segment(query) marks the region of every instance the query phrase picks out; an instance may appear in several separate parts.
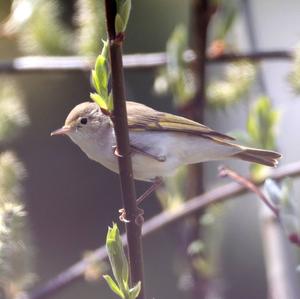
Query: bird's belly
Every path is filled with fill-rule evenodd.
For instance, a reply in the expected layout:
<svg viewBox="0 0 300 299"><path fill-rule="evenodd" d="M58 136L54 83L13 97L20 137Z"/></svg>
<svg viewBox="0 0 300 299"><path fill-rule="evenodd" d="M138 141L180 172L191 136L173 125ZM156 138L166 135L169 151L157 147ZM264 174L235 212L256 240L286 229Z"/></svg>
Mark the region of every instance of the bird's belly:
<svg viewBox="0 0 300 299"><path fill-rule="evenodd" d="M134 154L132 157L132 162L134 178L138 180L151 181L158 177L164 177L173 175L175 171L180 165L179 161L175 158L169 158L162 162L152 158L146 156L141 154Z"/></svg>
<svg viewBox="0 0 300 299"><path fill-rule="evenodd" d="M134 153L131 155L132 161L133 175L135 180L151 181L158 177L163 177L172 175L175 171L180 165L179 161L175 157L166 159L166 161L159 161L146 155L138 153ZM118 160L117 156L113 152L111 149L111 153L107 152L106 156L103 152L100 156L99 151L93 152L90 151L86 152L89 158L101 164L108 169L116 173L119 173Z"/></svg>

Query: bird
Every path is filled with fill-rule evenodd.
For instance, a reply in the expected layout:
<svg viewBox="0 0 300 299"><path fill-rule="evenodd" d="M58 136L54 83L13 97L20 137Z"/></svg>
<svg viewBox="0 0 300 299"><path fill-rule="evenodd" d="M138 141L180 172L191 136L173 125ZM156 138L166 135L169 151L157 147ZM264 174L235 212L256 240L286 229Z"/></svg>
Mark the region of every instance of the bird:
<svg viewBox="0 0 300 299"><path fill-rule="evenodd" d="M182 166L215 160L237 159L273 167L277 166L281 154L277 152L268 150L247 147L236 143L233 137L216 131L204 125L190 119L172 114L158 111L143 104L131 101L126 101L127 114L133 173L134 179L143 181L154 182L165 177L174 175L177 169ZM50 136L59 135L66 135L91 159L101 164L112 171L118 173L118 154L116 146L116 138L113 121L109 114L94 102L83 102L74 107L67 117L63 126L52 132Z"/></svg>

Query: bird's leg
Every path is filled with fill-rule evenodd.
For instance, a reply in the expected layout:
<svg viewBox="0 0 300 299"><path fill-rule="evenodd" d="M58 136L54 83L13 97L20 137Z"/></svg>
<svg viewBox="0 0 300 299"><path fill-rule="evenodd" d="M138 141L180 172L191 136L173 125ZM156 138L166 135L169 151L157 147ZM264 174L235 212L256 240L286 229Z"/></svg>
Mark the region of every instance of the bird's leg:
<svg viewBox="0 0 300 299"><path fill-rule="evenodd" d="M165 162L166 160L166 156L162 155L156 155L152 154L148 149L148 151L144 149L142 149L132 145L130 145L131 148L133 153L136 153L141 154L154 159L160 162Z"/></svg>
<svg viewBox="0 0 300 299"><path fill-rule="evenodd" d="M163 181L161 178L156 178L151 186L136 200L137 206L138 206L140 205L142 201L143 201L148 197L162 185ZM143 216L144 212L141 208L137 207L137 215L135 221L135 222L139 224L143 223ZM120 221L125 222L130 222L130 220L126 219L126 212L124 208L123 208L119 210L120 215L119 217Z"/></svg>
<svg viewBox="0 0 300 299"><path fill-rule="evenodd" d="M117 145L114 145L113 147L112 145L113 153L116 157L121 157L123 156L119 154L118 150Z"/></svg>
<svg viewBox="0 0 300 299"><path fill-rule="evenodd" d="M155 191L162 185L163 181L161 178L156 178L151 186L139 197L138 197L137 201L137 205L140 205L142 201L143 201Z"/></svg>
<svg viewBox="0 0 300 299"><path fill-rule="evenodd" d="M131 152L134 153L141 154L150 158L152 158L160 162L165 162L166 160L166 156L162 155L155 155L146 150L138 148L138 147L131 145L130 146ZM113 145L115 146L112 146L113 152L116 157L121 157L121 156L118 151L117 145Z"/></svg>

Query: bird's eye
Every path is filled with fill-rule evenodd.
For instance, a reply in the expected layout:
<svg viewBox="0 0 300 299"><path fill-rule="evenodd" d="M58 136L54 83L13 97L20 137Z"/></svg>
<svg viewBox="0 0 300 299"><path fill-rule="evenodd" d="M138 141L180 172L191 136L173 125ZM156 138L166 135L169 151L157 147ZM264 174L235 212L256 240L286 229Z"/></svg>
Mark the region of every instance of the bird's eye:
<svg viewBox="0 0 300 299"><path fill-rule="evenodd" d="M80 121L80 123L84 125L87 124L88 121L87 118L81 118Z"/></svg>

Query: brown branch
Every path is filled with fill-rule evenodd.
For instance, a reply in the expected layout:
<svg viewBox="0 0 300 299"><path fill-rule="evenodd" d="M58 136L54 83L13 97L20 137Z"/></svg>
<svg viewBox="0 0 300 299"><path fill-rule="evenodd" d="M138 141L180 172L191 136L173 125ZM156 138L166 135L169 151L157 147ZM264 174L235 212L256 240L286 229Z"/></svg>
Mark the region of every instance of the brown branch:
<svg viewBox="0 0 300 299"><path fill-rule="evenodd" d="M256 194L262 201L274 214L278 219L279 216L279 211L277 207L273 206L273 205L267 198L263 192L250 180L249 179L242 176L236 172L224 166L220 166L219 169L219 176L224 177L229 177L238 183L242 185L250 191Z"/></svg>
<svg viewBox="0 0 300 299"><path fill-rule="evenodd" d="M143 237L148 236L169 225L195 213L196 211L200 211L207 208L210 205L219 203L247 192L248 190L245 186L232 182L214 189L192 199L184 203L181 207L174 211L165 211L145 222L143 226ZM81 260L58 275L43 285L16 299L37 299L46 298L64 288L71 283L82 277L85 271L91 263L105 259L107 257L105 245L94 251L89 258L89 261L85 260ZM298 161L281 167L273 171L269 177L276 180L280 180L288 176L291 177L296 177L300 176L300 161ZM264 181L259 181L254 184L258 186L261 185ZM123 237L125 246L127 245L124 234Z"/></svg>
<svg viewBox="0 0 300 299"><path fill-rule="evenodd" d="M94 65L94 58L79 56L63 56L59 57L43 56L26 56L4 61L0 61L0 74L20 74L27 73L31 74L38 73L58 73L81 72L90 72L90 71ZM275 60L279 59L290 60L293 58L293 52L288 50L280 50L276 51L265 51L245 53L229 53L221 55L217 57L206 57L206 61L209 63L226 63L234 61L247 59L252 61L271 60ZM159 52L157 53L123 55L123 62L125 70L152 70L165 65L167 60L165 52ZM184 61L189 64L195 60L195 53L191 50L187 50L184 54Z"/></svg>
<svg viewBox="0 0 300 299"><path fill-rule="evenodd" d="M125 222L128 250L130 273L130 280L133 285L141 281L142 288L137 298L144 299L144 287L143 262L141 234L141 225L135 220L139 213L136 201L136 194L134 182L130 151L128 126L127 121L126 101L124 76L122 60L122 45L123 39L115 33L116 1L105 0L105 6L109 44L112 83L113 99L114 106L113 113L113 119L118 151L118 158L123 205L128 221Z"/></svg>
<svg viewBox="0 0 300 299"><path fill-rule="evenodd" d="M179 109L181 113L184 116L193 120L203 123L204 119L204 114L206 103L206 72L207 58L206 60L207 44L208 28L212 13L210 1L206 0L196 0L191 2L190 11L191 9L191 36L190 36L192 48L195 51L190 53L196 57L192 57L190 64L196 80L196 91L194 97L191 102ZM186 256L187 247L193 242L202 237L202 229L197 221L204 211L198 211L192 215L182 224L187 232L183 239L183 243L184 245L181 253L187 261L192 280L192 286L188 289L189 295L193 298L202 298L206 297L208 291L209 279L203 275L201 273L194 265L194 257L190 256ZM203 164L188 165L187 179L189 186L186 198L191 198L204 192L203 173Z"/></svg>

